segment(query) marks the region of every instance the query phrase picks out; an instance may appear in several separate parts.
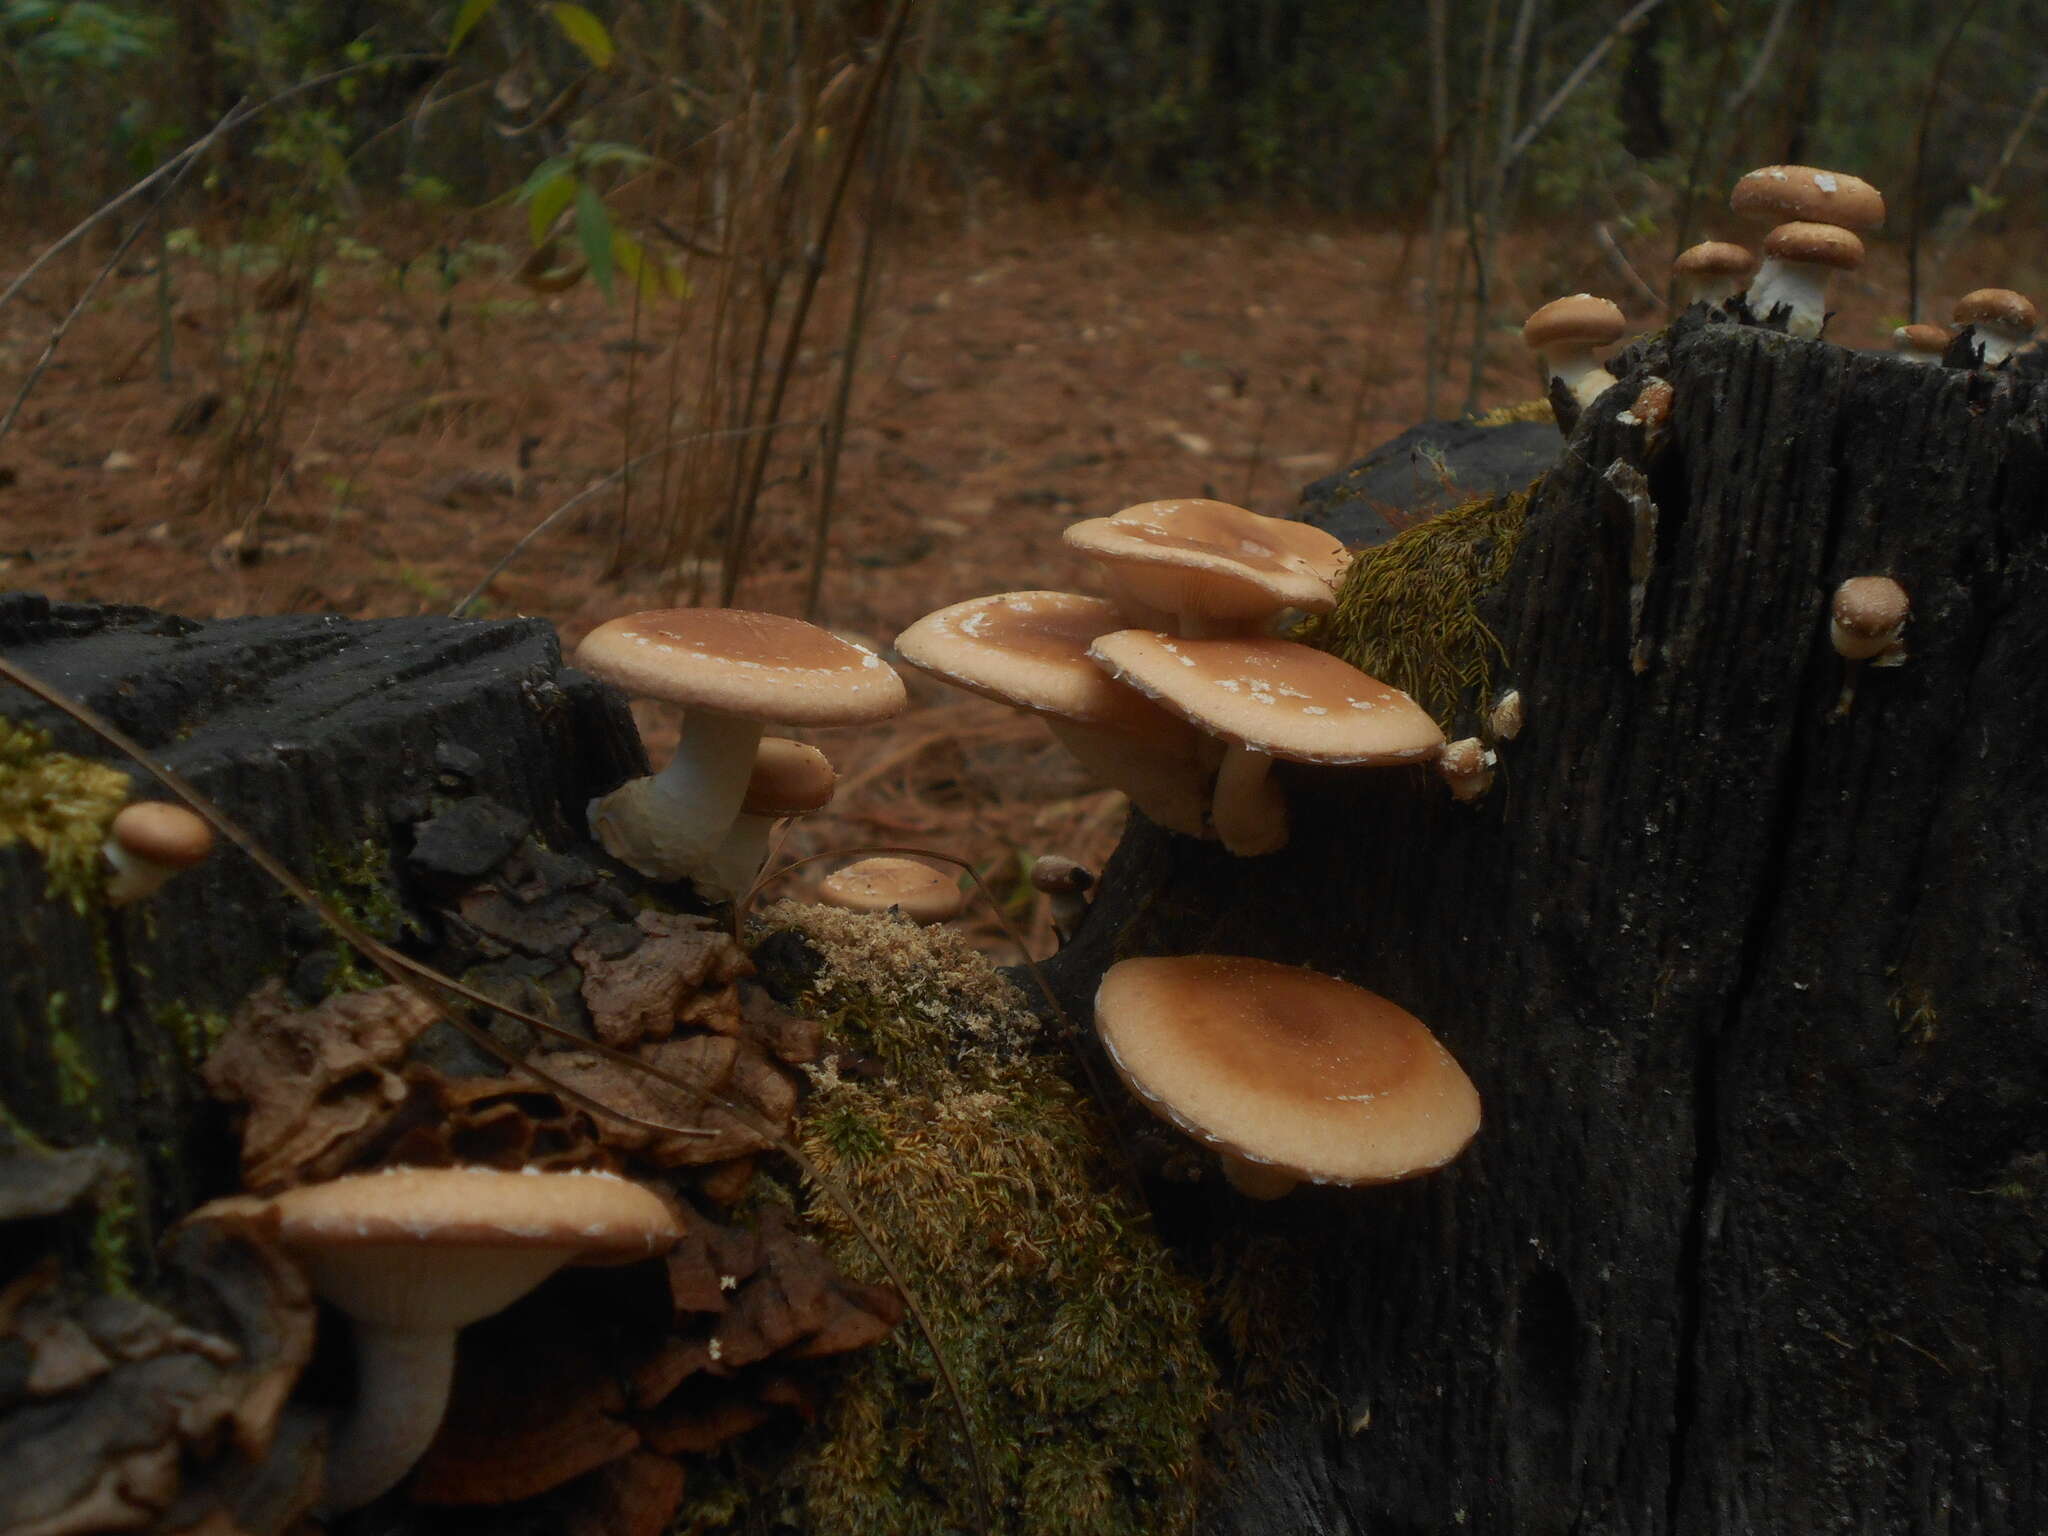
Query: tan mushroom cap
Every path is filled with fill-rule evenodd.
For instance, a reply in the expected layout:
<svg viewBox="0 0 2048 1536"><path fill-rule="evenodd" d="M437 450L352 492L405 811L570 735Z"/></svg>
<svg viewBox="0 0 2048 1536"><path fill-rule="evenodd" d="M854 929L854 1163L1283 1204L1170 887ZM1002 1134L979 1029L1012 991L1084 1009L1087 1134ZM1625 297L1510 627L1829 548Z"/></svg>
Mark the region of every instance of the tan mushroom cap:
<svg viewBox="0 0 2048 1536"><path fill-rule="evenodd" d="M1726 277L1745 276L1754 272L1758 264L1756 256L1744 246L1725 241L1706 241L1691 246L1674 258L1673 271L1681 276L1704 277Z"/></svg>
<svg viewBox="0 0 2048 1536"><path fill-rule="evenodd" d="M1431 1171L1450 1161L1469 1143L1481 1123L1477 1091L1454 1058L1418 1019L1383 996L1311 970L1252 958L1201 955L1128 959L1110 967L1094 1000L1097 1030L1118 1073L1150 1109L1198 1139L1248 1163L1270 1165L1312 1182L1352 1185L1388 1182Z"/></svg>
<svg viewBox="0 0 2048 1536"><path fill-rule="evenodd" d="M575 665L634 696L661 700L745 719L811 726L854 725L885 719L901 710L907 698L900 678L874 653L798 619L737 609L687 608L649 611L614 619L593 629L575 650Z"/></svg>
<svg viewBox="0 0 2048 1536"><path fill-rule="evenodd" d="M896 907L915 922L931 924L948 921L960 912L964 899L955 881L931 866L915 859L878 855L848 864L827 877L820 885L819 897L825 904L860 912L883 912Z"/></svg>
<svg viewBox="0 0 2048 1536"><path fill-rule="evenodd" d="M1328 612L1335 604L1335 587L1349 555L1339 539L1307 524L1263 516L1233 505L1204 498L1143 502L1105 518L1088 519L1068 526L1063 541L1099 562L1117 591L1161 612L1235 622L1259 620L1290 607L1313 613Z"/></svg>
<svg viewBox="0 0 2048 1536"><path fill-rule="evenodd" d="M1294 642L1257 637L1186 640L1141 630L1124 630L1100 637L1090 649L1096 660L1119 679L1210 733L1271 756L1312 763L1383 765L1429 760L1441 750L1444 738L1432 718L1406 694L1324 652Z"/></svg>
<svg viewBox="0 0 2048 1536"><path fill-rule="evenodd" d="M1542 352L1559 348L1586 348L1610 346L1621 338L1627 326L1622 310L1610 300L1583 293L1550 301L1531 314L1525 322L1522 333L1525 344L1533 351Z"/></svg>
<svg viewBox="0 0 2048 1536"><path fill-rule="evenodd" d="M1850 660L1866 660L1891 648L1910 614L1910 602L1904 589L1894 578L1866 576L1847 579L1838 586L1831 603L1831 636L1837 651Z"/></svg>
<svg viewBox="0 0 2048 1536"><path fill-rule="evenodd" d="M1895 328L1892 334L1893 347L1896 351L1940 356L1945 353L1953 339L1951 332L1943 326L1927 323L1914 323Z"/></svg>
<svg viewBox="0 0 2048 1536"><path fill-rule="evenodd" d="M901 658L957 687L1033 712L1167 743L1184 741L1184 726L1142 697L1110 680L1091 659L1087 648L1098 635L1124 626L1127 620L1108 599L1051 591L1023 591L982 597L956 603L917 620L896 638Z"/></svg>
<svg viewBox="0 0 2048 1536"><path fill-rule="evenodd" d="M133 801L117 812L109 826L108 835L127 855L150 864L182 869L204 861L213 847L213 832L207 822L186 807L166 801Z"/></svg>
<svg viewBox="0 0 2048 1536"><path fill-rule="evenodd" d="M1866 252L1862 240L1848 229L1821 222L1792 222L1775 227L1766 238L1763 248L1766 255L1777 260L1799 262L1842 270L1854 270L1862 264Z"/></svg>
<svg viewBox="0 0 2048 1536"><path fill-rule="evenodd" d="M1773 165L1752 170L1737 181L1729 202L1733 212L1757 220L1820 222L1851 230L1867 231L1881 227L1886 216L1883 197L1871 184L1853 175L1799 165Z"/></svg>
<svg viewBox="0 0 2048 1536"><path fill-rule="evenodd" d="M759 743L742 807L743 813L756 816L779 817L799 815L822 808L831 801L836 785L837 773L824 753L812 746L784 738L764 737Z"/></svg>
<svg viewBox="0 0 2048 1536"><path fill-rule="evenodd" d="M2037 327L2039 318L2035 305L2023 295L2013 290L1986 288L1966 293L1956 304L1952 317L1958 325L1997 326L2017 332L2030 333Z"/></svg>

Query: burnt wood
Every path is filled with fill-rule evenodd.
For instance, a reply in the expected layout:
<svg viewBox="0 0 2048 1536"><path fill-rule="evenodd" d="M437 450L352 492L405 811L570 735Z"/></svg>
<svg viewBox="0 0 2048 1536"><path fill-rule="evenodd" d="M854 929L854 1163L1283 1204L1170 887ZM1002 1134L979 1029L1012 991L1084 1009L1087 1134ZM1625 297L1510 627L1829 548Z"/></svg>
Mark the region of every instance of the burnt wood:
<svg viewBox="0 0 2048 1536"><path fill-rule="evenodd" d="M1480 1086L1487 1122L1464 1159L1430 1179L1375 1190L1309 1190L1259 1208L1221 1185L1156 1186L1163 1218L1183 1245L1204 1257L1264 1233L1290 1236L1321 1320L1292 1361L1320 1385L1227 1427L1235 1464L1206 1517L1216 1536L1475 1532L1699 1536L1723 1533L2036 1533L2048 1529L2048 937L2040 886L2048 849L2048 386L2008 374L1925 368L1695 314L1640 350L1636 372L1584 419L1533 500L1510 576L1485 603L1528 717L1485 798L1458 805L1424 771L1292 774L1295 835L1285 852L1247 861L1134 822L1077 937L1050 969L1079 1018L1106 963L1131 953L1237 952L1314 965L1388 993L1432 1025ZM1862 669L1848 711L1827 617L1835 584L1861 574L1895 575L1913 600L1905 666ZM1616 415L1652 372L1675 385L1675 412L1658 449ZM1632 469L1645 475L1656 538L1637 620L1631 617Z"/></svg>

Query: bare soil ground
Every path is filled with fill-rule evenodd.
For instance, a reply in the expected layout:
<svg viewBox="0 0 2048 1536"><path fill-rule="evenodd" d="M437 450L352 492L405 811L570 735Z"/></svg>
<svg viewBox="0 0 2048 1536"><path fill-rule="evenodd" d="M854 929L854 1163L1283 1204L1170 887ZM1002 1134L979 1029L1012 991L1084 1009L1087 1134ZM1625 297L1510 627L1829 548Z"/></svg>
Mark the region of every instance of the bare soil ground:
<svg viewBox="0 0 2048 1536"><path fill-rule="evenodd" d="M0 583L58 597L140 603L201 617L316 610L366 617L446 611L541 517L648 445L672 348L692 346L689 312L639 315L586 285L537 298L477 241L515 248L511 223L422 228L417 212L367 219L350 254L330 261L308 304L266 306L261 258L238 269L222 238L174 261L174 382L157 379L159 289L152 261L135 261L110 279L58 351L0 451ZM1425 307L1419 254L1396 232L1277 219L1188 225L1140 213L1016 202L977 220L930 214L894 244L853 400L821 620L879 645L929 609L979 593L1034 587L1095 589L1058 537L1067 523L1146 499L1200 494L1284 514L1302 486L1420 418ZM1099 866L1122 823L1121 797L1092 787L1027 717L912 679L913 709L886 730L820 736L844 775L836 807L792 828L787 853L884 842L933 849L970 860L1042 954L1046 923L1019 878L1031 854L1057 850ZM641 476L628 506L613 487L543 534L488 590L484 614L536 614L557 623L567 646L603 618L686 598L690 576L633 550L660 517L658 480ZM741 604L800 613L815 487L805 472L815 434L800 431L772 468ZM1529 236L1510 250L1500 307L1518 314L1563 291L1626 292L1590 241ZM57 262L0 316L0 412L5 409L98 261ZM832 386L846 294L828 281L784 418L822 415ZM1871 346L1900 318L1897 275L1883 257L1845 294L1830 336ZM282 454L266 500L232 447L236 400L282 375L271 413ZM1483 407L1530 397L1534 375L1513 328L1502 327L1488 353ZM438 241L476 257L446 285L425 258ZM0 252L0 283L21 271L40 244ZM658 761L674 729L650 711L642 722ZM540 439L522 469L520 439Z"/></svg>

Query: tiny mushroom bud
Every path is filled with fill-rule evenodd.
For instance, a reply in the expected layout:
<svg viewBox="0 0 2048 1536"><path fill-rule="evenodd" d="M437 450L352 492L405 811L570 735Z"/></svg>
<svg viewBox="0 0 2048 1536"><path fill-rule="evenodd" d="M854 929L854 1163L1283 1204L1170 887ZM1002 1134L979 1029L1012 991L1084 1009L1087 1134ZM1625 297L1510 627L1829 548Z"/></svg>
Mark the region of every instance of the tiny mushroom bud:
<svg viewBox="0 0 2048 1536"><path fill-rule="evenodd" d="M1892 348L1901 360L1919 365L1940 365L1953 339L1947 328L1934 324L1916 323L1896 327L1892 334Z"/></svg>
<svg viewBox="0 0 2048 1536"><path fill-rule="evenodd" d="M1087 912L1088 900L1086 893L1095 883L1095 877L1085 866L1063 855L1047 854L1034 859L1029 876L1033 888L1048 896L1054 930L1063 943L1069 940Z"/></svg>
<svg viewBox="0 0 2048 1536"><path fill-rule="evenodd" d="M1972 327L1972 343L1984 368L1997 367L2031 339L2038 324L2038 315L2033 302L2015 291L2002 289L1980 289L1964 295L1952 312L1957 325Z"/></svg>
<svg viewBox="0 0 2048 1536"><path fill-rule="evenodd" d="M1196 955L1126 959L1106 971L1095 998L1096 1029L1115 1070L1149 1110L1220 1153L1229 1182L1250 1198L1275 1199L1303 1181L1340 1185L1380 1184L1428 1173L1456 1158L1480 1127L1478 1092L1457 1062L1421 1021L1381 995L1304 968L1244 957Z"/></svg>
<svg viewBox="0 0 2048 1536"><path fill-rule="evenodd" d="M130 802L114 815L101 853L111 869L104 891L110 905L121 906L149 896L176 874L203 861L212 849L213 831L203 819L183 806L163 801Z"/></svg>
<svg viewBox="0 0 2048 1536"><path fill-rule="evenodd" d="M1744 297L1753 318L1769 323L1783 310L1786 333L1806 339L1819 338L1827 317L1825 289L1833 272L1857 269L1864 257L1863 243L1853 232L1828 223L1798 222L1777 226L1764 241L1766 260Z"/></svg>
<svg viewBox="0 0 2048 1536"><path fill-rule="evenodd" d="M1521 731L1524 721L1524 707L1523 698L1518 689L1511 688L1504 690L1495 700L1488 715L1488 727L1496 740L1513 740Z"/></svg>
<svg viewBox="0 0 2048 1536"><path fill-rule="evenodd" d="M1626 324L1622 311L1612 301L1584 293L1550 301L1529 316L1522 330L1524 342L1539 357L1549 377L1563 384L1582 409L1588 406L1616 379L1594 359L1595 349L1611 346L1622 337Z"/></svg>
<svg viewBox="0 0 2048 1536"><path fill-rule="evenodd" d="M825 904L863 913L885 912L893 909L920 925L941 924L958 915L964 902L956 881L919 860L877 855L848 864L827 877L820 885L819 900Z"/></svg>
<svg viewBox="0 0 2048 1536"><path fill-rule="evenodd" d="M1455 798L1460 801L1470 801L1483 795L1491 785L1497 760L1495 754L1477 737L1467 737L1447 744L1438 762L1438 768Z"/></svg>
<svg viewBox="0 0 2048 1536"><path fill-rule="evenodd" d="M1697 303L1719 304L1744 290L1757 267L1757 259L1748 249L1740 245L1721 241L1706 241L1690 247L1674 259L1673 268L1678 305L1682 307Z"/></svg>
<svg viewBox="0 0 2048 1536"><path fill-rule="evenodd" d="M1910 603L1904 590L1896 580L1888 577L1857 577L1846 580L1836 589L1831 606L1831 640L1838 653L1850 661L1872 660L1897 650L1902 631L1910 613Z"/></svg>

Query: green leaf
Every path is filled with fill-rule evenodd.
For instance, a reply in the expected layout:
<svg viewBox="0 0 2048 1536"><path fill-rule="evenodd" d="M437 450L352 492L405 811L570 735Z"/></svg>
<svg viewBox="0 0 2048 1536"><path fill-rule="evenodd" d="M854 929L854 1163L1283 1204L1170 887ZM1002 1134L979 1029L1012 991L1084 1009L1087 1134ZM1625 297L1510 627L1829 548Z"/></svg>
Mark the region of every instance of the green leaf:
<svg viewBox="0 0 2048 1536"><path fill-rule="evenodd" d="M610 164L622 165L630 170L637 170L652 163L652 156L634 146L610 141L603 141L582 146L577 153L579 163L587 169Z"/></svg>
<svg viewBox="0 0 2048 1536"><path fill-rule="evenodd" d="M535 190L529 200L529 226L532 242L537 246L546 240L558 217L577 195L584 183L564 168Z"/></svg>
<svg viewBox="0 0 2048 1536"><path fill-rule="evenodd" d="M579 182L576 188L576 234L588 266L589 274L609 299L613 293L613 226L608 211L599 195L588 182Z"/></svg>
<svg viewBox="0 0 2048 1536"><path fill-rule="evenodd" d="M464 0L451 27L447 51L452 54L459 48L466 37L495 7L497 0Z"/></svg>
<svg viewBox="0 0 2048 1536"><path fill-rule="evenodd" d="M563 34L585 54L596 68L605 70L611 67L616 51L608 31L600 19L583 6L567 3L556 3L548 7Z"/></svg>

